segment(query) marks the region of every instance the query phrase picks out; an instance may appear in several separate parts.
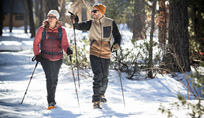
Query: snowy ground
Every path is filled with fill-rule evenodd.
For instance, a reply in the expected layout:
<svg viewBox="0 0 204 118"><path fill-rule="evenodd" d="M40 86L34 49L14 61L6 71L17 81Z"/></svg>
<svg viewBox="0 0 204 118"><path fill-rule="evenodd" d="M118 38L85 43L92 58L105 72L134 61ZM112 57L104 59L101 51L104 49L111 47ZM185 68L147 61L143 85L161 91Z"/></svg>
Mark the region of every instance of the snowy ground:
<svg viewBox="0 0 204 118"><path fill-rule="evenodd" d="M65 118L93 118L97 117L110 118L159 118L166 118L168 114L163 114L157 110L161 103L168 108L169 104L177 101L178 89L182 95L186 96L186 90L182 84L167 75L158 75L157 78L151 80L135 81L126 79L126 75L122 72L122 78L125 100L125 108L124 106L118 72L114 70L110 70L109 83L106 95L108 102L105 104L101 104L103 110L94 110L91 103L92 97L92 78L85 72L80 71L80 73L86 76L86 78L80 76L80 89L77 85L80 106L78 106L76 95L75 88L70 66L65 65L63 64L59 74L59 78L56 95L57 108L52 110L46 110L47 106L46 93L46 83L44 73L40 64L38 65L25 98L23 104L20 104L28 84L36 62L32 62L31 59L33 57L32 46L32 39L30 39L28 34L24 34L22 28L17 28L12 31L15 33L9 33L8 28L4 28L3 36L0 37L0 50L8 50L12 48L19 49L22 51L12 52L8 51L0 52L0 117L19 118ZM177 109L172 109L173 114L179 118L188 118L187 114L188 110L184 109L177 111ZM92 74L91 70L87 71ZM76 68L75 71L75 76L76 75ZM129 36L129 33L125 33L128 35ZM17 43L12 43L13 42L19 42Z"/></svg>

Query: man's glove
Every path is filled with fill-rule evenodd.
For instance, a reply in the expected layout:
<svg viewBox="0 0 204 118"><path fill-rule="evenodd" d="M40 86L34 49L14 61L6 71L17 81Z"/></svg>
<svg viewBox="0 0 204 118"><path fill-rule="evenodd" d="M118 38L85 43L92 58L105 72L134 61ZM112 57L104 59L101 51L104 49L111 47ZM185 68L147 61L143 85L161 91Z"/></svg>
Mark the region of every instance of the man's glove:
<svg viewBox="0 0 204 118"><path fill-rule="evenodd" d="M75 20L76 17L77 16L72 13L70 17L71 20Z"/></svg>
<svg viewBox="0 0 204 118"><path fill-rule="evenodd" d="M119 48L119 47L118 43L114 44L113 45L113 50L118 50Z"/></svg>
<svg viewBox="0 0 204 118"><path fill-rule="evenodd" d="M42 60L42 56L40 55L35 55L35 59L37 62L41 62Z"/></svg>
<svg viewBox="0 0 204 118"><path fill-rule="evenodd" d="M72 50L68 47L67 50L67 55L69 56L73 54Z"/></svg>
<svg viewBox="0 0 204 118"><path fill-rule="evenodd" d="M76 15L78 14L75 14L69 11L70 15L71 14L70 18L73 22L74 25L76 21L77 23L79 20L78 16Z"/></svg>

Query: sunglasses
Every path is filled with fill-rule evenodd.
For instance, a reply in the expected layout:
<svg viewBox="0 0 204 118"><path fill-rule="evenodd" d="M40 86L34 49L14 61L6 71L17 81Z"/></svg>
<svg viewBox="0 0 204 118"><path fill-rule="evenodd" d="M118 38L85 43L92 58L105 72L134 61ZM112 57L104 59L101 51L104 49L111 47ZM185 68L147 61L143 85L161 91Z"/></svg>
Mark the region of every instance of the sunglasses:
<svg viewBox="0 0 204 118"><path fill-rule="evenodd" d="M100 11L98 10L93 10L90 12L97 13L97 11Z"/></svg>
<svg viewBox="0 0 204 118"><path fill-rule="evenodd" d="M99 4L97 4L93 6L99 8L103 13L103 11L98 5Z"/></svg>
<svg viewBox="0 0 204 118"><path fill-rule="evenodd" d="M54 16L47 16L48 19L53 19L57 17Z"/></svg>

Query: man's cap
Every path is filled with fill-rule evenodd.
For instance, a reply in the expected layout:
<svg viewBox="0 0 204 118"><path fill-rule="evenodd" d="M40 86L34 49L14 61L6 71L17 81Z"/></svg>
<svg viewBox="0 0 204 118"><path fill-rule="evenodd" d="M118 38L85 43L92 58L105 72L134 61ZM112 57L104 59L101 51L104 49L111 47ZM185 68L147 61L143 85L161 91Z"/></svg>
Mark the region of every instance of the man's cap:
<svg viewBox="0 0 204 118"><path fill-rule="evenodd" d="M95 9L99 10L99 11L103 16L106 10L106 6L102 4L96 4L92 6L94 7L92 8L97 8Z"/></svg>

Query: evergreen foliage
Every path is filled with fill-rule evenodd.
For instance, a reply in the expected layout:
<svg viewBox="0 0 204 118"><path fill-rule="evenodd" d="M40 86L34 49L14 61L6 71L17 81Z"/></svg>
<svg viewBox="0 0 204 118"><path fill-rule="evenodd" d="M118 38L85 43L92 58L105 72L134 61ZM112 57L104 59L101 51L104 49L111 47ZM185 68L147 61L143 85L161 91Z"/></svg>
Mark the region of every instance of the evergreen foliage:
<svg viewBox="0 0 204 118"><path fill-rule="evenodd" d="M191 0L187 3L189 3L188 7L189 17L189 29L190 49L190 58L191 60L195 60L204 61L204 58L199 55L201 52L202 56L204 52L204 1L202 0Z"/></svg>
<svg viewBox="0 0 204 118"><path fill-rule="evenodd" d="M159 71L156 69L150 68L148 64L150 60L149 59L149 50L150 44L149 42L145 40L142 43L140 40L140 43L136 41L131 40L133 47L130 47L126 48L120 47L120 51L119 56L120 56L119 60L121 65L119 66L121 67L120 70L122 72L124 72L128 74L128 79L139 79L136 77L140 76L141 71L142 72L146 72L146 73L151 70ZM153 58L153 64L157 66L155 67L159 67L159 65L161 62L161 50L160 50L156 53L154 53ZM113 54L111 64L111 68L118 70L117 69L117 65L118 61L116 60L115 53L111 53ZM156 48L158 45L158 43L154 42L153 44L153 48ZM154 78L156 74L157 73L159 72L154 72Z"/></svg>
<svg viewBox="0 0 204 118"><path fill-rule="evenodd" d="M91 68L90 65L89 54L89 50L87 50L87 49L89 45L89 40L87 39L82 39L84 40L79 40L78 44L79 43L84 45L82 46L78 46L77 44L77 51L78 59L79 69ZM73 46L71 48L73 52L72 59L73 62L72 63L75 64L76 64L76 55L75 46L74 44L70 44ZM65 64L70 65L71 63L68 57L67 55L64 55L63 59ZM77 67L77 65L74 65L74 67Z"/></svg>
<svg viewBox="0 0 204 118"><path fill-rule="evenodd" d="M108 17L109 17L115 20L117 24L120 23L127 23L125 22L129 19L126 18L128 13L132 13L128 10L130 10L131 4L131 0L104 0L104 4L106 5L106 11L105 15Z"/></svg>
<svg viewBox="0 0 204 118"><path fill-rule="evenodd" d="M174 110L172 109L175 108L178 110L181 109L188 109L192 111L186 115L188 115L192 118L201 118L203 116L204 112L204 106L202 104L202 100L200 99L198 99L197 103L192 103L191 101L187 101L183 96L179 95L177 97L179 101L180 102L175 102L171 104L169 105L171 105L171 109L170 108L168 109L161 105L163 104L160 104L160 107L158 109L159 111L163 113L167 113L168 114L167 117L170 118L174 117L179 118L173 114L171 110Z"/></svg>

